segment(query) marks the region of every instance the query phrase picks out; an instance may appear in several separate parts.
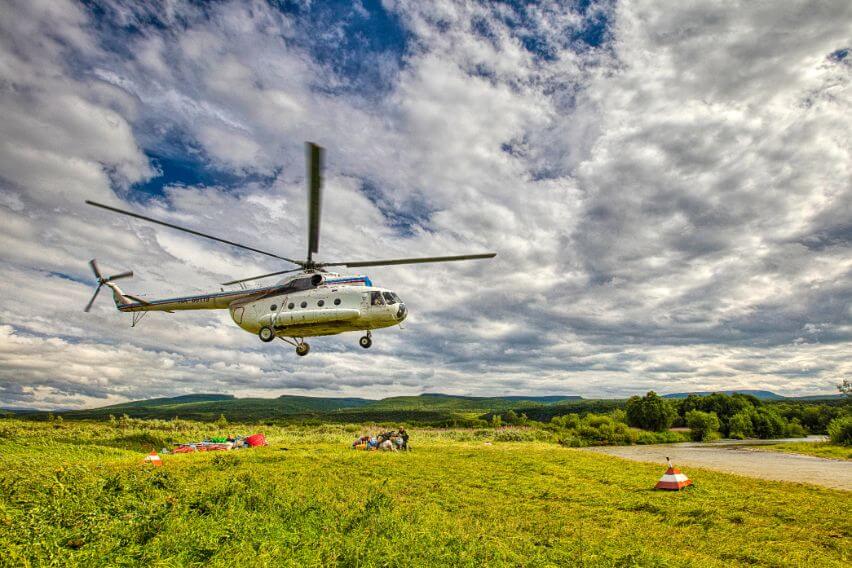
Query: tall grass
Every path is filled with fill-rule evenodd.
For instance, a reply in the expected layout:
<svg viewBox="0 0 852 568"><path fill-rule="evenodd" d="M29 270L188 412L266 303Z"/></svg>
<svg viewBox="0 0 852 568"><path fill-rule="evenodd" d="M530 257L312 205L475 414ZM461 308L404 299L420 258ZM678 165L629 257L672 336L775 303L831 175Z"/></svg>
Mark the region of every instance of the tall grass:
<svg viewBox="0 0 852 568"><path fill-rule="evenodd" d="M351 439L371 426L263 427L271 446L237 452L164 456L163 468L146 467L139 462L150 444L222 433L212 424L127 423L123 429L103 423L66 423L57 429L48 424L0 420L0 524L3 528L0 566L126 565L191 566L615 566L848 565L852 531L848 514L852 501L849 493L799 485L769 482L696 469L688 471L696 489L681 493L656 492L651 489L665 467L626 461L537 440L501 441L497 430L413 430L411 452L361 452L348 449ZM227 425L234 434L258 431L255 425Z"/></svg>

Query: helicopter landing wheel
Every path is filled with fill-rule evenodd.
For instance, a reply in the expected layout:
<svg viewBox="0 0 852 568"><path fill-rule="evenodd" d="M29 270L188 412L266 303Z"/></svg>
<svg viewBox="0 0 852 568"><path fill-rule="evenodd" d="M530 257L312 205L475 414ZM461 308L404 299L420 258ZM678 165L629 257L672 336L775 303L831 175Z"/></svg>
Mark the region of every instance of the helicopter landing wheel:
<svg viewBox="0 0 852 568"><path fill-rule="evenodd" d="M309 344L308 344L304 342L300 342L296 347L296 351L297 355L302 356L306 356L309 352L310 348Z"/></svg>
<svg viewBox="0 0 852 568"><path fill-rule="evenodd" d="M372 341L370 335L365 335L359 339L359 343L361 347L366 349L372 346Z"/></svg>
<svg viewBox="0 0 852 568"><path fill-rule="evenodd" d="M266 342L270 342L274 340L276 336L273 330L269 326L265 326L260 329L258 334L261 341Z"/></svg>

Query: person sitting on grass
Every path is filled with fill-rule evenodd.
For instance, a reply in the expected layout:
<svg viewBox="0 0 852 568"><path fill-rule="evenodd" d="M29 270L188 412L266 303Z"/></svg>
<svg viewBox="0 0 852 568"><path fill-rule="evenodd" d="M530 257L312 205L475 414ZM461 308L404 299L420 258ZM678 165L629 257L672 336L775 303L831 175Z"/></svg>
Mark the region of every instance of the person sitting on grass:
<svg viewBox="0 0 852 568"><path fill-rule="evenodd" d="M398 433L399 436L402 441L401 449L407 450L409 449L408 445L409 435L404 427L400 427Z"/></svg>

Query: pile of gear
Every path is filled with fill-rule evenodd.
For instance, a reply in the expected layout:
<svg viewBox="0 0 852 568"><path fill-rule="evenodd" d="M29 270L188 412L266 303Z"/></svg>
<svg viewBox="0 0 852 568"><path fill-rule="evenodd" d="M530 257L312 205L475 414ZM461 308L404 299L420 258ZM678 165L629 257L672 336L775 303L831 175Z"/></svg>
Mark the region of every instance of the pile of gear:
<svg viewBox="0 0 852 568"><path fill-rule="evenodd" d="M247 437L241 436L233 436L211 437L200 442L184 443L175 444L176 447L170 452L174 454L213 451L226 451L268 445L265 437L263 433L251 435Z"/></svg>
<svg viewBox="0 0 852 568"><path fill-rule="evenodd" d="M409 436L406 430L402 427L397 431L392 431L381 433L377 435L364 435L355 440L352 444L352 449L378 451L376 450L389 451L409 450Z"/></svg>

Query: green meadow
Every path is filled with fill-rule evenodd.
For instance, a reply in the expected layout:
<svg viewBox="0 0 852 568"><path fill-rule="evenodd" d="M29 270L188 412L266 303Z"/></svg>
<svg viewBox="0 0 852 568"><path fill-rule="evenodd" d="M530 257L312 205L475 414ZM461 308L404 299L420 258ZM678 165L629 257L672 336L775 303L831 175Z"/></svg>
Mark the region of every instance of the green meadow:
<svg viewBox="0 0 852 568"><path fill-rule="evenodd" d="M263 430L271 445L248 450L163 456L164 467L156 468L140 463L147 450L220 433L211 423L140 421L122 427L103 421L53 423L0 419L0 522L4 531L0 559L2 566L130 566L613 566L849 566L852 543L852 494L809 486L766 481L696 469L687 470L696 487L680 493L652 491L665 466L626 461L545 441L500 441L487 430L413 429L410 452L366 452L349 450L349 444L360 433L379 429L358 425L281 426L227 425L227 432L248 434Z"/></svg>

